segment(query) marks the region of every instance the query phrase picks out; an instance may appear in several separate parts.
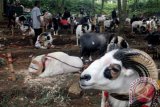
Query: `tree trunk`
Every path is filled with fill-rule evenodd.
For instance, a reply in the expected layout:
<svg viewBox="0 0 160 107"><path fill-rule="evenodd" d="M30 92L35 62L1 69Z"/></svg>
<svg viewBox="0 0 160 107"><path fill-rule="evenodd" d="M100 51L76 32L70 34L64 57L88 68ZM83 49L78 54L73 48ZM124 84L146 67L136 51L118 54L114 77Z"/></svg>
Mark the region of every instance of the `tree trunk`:
<svg viewBox="0 0 160 107"><path fill-rule="evenodd" d="M134 0L134 10L138 9L137 8L137 6L138 0Z"/></svg>
<svg viewBox="0 0 160 107"><path fill-rule="evenodd" d="M3 18L3 0L0 0L0 22Z"/></svg>
<svg viewBox="0 0 160 107"><path fill-rule="evenodd" d="M92 0L92 6L93 14L95 14L95 0Z"/></svg>
<svg viewBox="0 0 160 107"><path fill-rule="evenodd" d="M124 23L125 25L124 21L125 23L125 19L127 16L127 0L118 0L118 14L120 23L119 28L119 29L118 33L121 34L124 30ZM123 5L122 6L122 4L123 4Z"/></svg>
<svg viewBox="0 0 160 107"><path fill-rule="evenodd" d="M104 1L106 0L102 0L101 9L101 14L102 14L104 6Z"/></svg>
<svg viewBox="0 0 160 107"><path fill-rule="evenodd" d="M61 4L61 8L64 9L65 4L65 0L62 0Z"/></svg>
<svg viewBox="0 0 160 107"><path fill-rule="evenodd" d="M123 17L121 18L125 19L127 16L127 0L123 0Z"/></svg>
<svg viewBox="0 0 160 107"><path fill-rule="evenodd" d="M118 2L118 16L121 23L121 15L122 11L121 4L121 0L118 0L117 4Z"/></svg>

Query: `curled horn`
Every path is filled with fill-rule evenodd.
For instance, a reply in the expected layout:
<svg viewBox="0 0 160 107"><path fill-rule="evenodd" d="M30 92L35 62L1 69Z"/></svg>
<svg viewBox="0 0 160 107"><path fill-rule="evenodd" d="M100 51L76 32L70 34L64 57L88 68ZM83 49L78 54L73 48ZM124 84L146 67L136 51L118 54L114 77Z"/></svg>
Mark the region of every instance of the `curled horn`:
<svg viewBox="0 0 160 107"><path fill-rule="evenodd" d="M151 57L146 53L142 51L135 49L120 49L122 50L118 50L114 55L115 58L121 61L122 61L123 66L127 69L127 68L131 68L138 72L139 76L142 77L150 77L157 80L158 78L158 70L155 63Z"/></svg>

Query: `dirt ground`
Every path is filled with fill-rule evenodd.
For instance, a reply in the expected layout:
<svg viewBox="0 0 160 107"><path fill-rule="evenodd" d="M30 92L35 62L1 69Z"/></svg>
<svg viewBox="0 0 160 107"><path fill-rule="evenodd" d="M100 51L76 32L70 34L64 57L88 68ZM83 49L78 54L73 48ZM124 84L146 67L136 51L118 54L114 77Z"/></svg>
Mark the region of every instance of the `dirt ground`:
<svg viewBox="0 0 160 107"><path fill-rule="evenodd" d="M30 46L30 44L29 39L24 37L20 34L19 30L15 30L14 36L11 35L11 31L9 28L5 28L6 24L6 23L2 22L4 23L0 23L0 44L2 44L5 46L1 46L0 51L1 54L9 52L13 53L12 54L13 60L13 64L15 73L11 73L7 65L4 65L4 66L0 68L0 107L99 107L100 105L101 95L101 91L93 90L82 90L80 94L78 95L73 95L68 92L68 90L72 84L79 81L79 74L65 74L52 77L48 78L40 78L36 77L34 78L30 78L28 74L27 69L31 60L31 56L34 56L51 52L60 51L66 52L67 53L71 55L74 55L79 56L79 47L75 46L76 42L75 37L75 35L67 35L63 34L62 36L54 36L55 40L52 42L57 46L53 49L44 50L40 49L36 49L32 46ZM145 51L146 50L146 46L144 41L144 36L138 36L134 37L125 35L125 37L129 43L131 47L141 49ZM15 75L16 79L15 81L11 80L11 75ZM159 66L159 61L155 60L158 66Z"/></svg>

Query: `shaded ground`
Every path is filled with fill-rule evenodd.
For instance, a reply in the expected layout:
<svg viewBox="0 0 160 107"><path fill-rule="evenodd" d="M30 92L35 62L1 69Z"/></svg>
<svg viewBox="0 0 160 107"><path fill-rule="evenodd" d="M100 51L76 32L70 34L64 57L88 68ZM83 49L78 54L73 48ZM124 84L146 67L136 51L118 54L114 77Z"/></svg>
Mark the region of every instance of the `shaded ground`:
<svg viewBox="0 0 160 107"><path fill-rule="evenodd" d="M56 48L46 50L36 49L28 44L30 43L28 38L26 38L22 37L18 30L15 30L15 34L13 38L11 35L11 30L6 28L5 27L1 25L0 28L0 44L2 44L6 46L0 48L0 53L2 53L11 52L13 57L14 63L13 63L15 71L16 81L11 81L10 76L11 76L11 72L10 72L8 67L6 66L0 69L0 107L99 107L100 103L101 92L100 91L92 90L83 91L78 95L73 95L68 92L68 90L73 83L78 82L79 78L79 74L70 74L60 75L49 78L41 79L43 78L30 78L28 74L27 73L27 69L29 64L31 60L31 56L36 55L44 54L49 52L62 51L63 51L71 55L74 55L79 56L79 47L75 46L76 42L75 39L75 35L69 35L55 36L54 45L56 45ZM146 51L146 48L144 40L144 36L139 36L135 37L127 37L127 39L131 47L141 49L145 51ZM157 65L159 65L159 61L157 60L156 59Z"/></svg>

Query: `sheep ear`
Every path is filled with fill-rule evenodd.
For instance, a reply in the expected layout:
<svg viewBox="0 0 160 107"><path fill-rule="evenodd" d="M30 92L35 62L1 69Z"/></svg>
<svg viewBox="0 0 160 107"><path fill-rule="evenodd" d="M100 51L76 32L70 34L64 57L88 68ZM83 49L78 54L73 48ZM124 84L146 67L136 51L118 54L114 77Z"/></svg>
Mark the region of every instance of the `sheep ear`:
<svg viewBox="0 0 160 107"><path fill-rule="evenodd" d="M118 41L118 37L116 36L114 39L114 43L116 43L117 45Z"/></svg>
<svg viewBox="0 0 160 107"><path fill-rule="evenodd" d="M128 77L133 75L134 73L135 72L131 69L128 69L124 70L124 72L125 76L129 76Z"/></svg>
<svg viewBox="0 0 160 107"><path fill-rule="evenodd" d="M111 34L109 38L109 41L108 42L110 43L112 39L113 39L115 35L113 34Z"/></svg>
<svg viewBox="0 0 160 107"><path fill-rule="evenodd" d="M122 40L120 44L121 46L121 48L128 48L128 43L124 40Z"/></svg>

